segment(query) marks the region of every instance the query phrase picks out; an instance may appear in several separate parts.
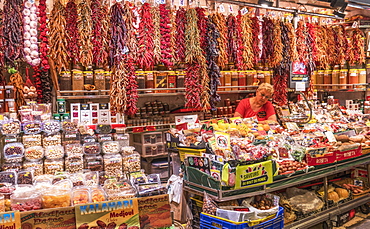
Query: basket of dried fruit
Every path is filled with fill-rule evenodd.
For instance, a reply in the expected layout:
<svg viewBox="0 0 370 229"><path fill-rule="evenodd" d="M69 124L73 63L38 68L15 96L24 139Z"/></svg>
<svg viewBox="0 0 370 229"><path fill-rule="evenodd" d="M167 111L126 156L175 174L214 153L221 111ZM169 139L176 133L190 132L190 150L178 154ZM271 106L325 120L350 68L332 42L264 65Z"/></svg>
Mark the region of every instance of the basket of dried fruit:
<svg viewBox="0 0 370 229"><path fill-rule="evenodd" d="M334 182L334 184L340 186L340 187L350 191L352 192L353 199L359 198L360 197L370 192L370 188L369 187L354 183L356 181L350 178L347 178L342 180Z"/></svg>

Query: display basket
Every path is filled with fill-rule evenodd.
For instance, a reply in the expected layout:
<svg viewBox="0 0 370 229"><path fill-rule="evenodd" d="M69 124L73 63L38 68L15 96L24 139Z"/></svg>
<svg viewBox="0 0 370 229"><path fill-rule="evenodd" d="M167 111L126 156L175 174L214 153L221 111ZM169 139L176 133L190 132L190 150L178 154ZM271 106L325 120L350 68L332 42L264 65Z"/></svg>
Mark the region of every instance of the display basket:
<svg viewBox="0 0 370 229"><path fill-rule="evenodd" d="M353 199L356 199L361 197L369 193L370 193L370 188L366 186L365 185L362 193L358 193L356 194L351 191L350 192L352 196ZM339 181L334 182L334 184L342 188L346 188L342 186L344 185L342 184L350 184L348 183L352 184L354 183L354 179L350 178L347 178L343 179Z"/></svg>
<svg viewBox="0 0 370 229"><path fill-rule="evenodd" d="M204 213L201 213L200 220L200 229L217 229L221 228L234 229L279 229L284 228L284 208L279 206L279 210L276 215L272 215L262 219L245 222L236 222L219 217Z"/></svg>

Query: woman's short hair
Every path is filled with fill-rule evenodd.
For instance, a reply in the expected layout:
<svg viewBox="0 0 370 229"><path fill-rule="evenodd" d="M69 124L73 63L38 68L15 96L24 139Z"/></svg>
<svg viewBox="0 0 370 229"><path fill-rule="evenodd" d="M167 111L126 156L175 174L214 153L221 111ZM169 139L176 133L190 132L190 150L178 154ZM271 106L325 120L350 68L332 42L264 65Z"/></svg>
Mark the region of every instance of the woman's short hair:
<svg viewBox="0 0 370 229"><path fill-rule="evenodd" d="M265 90L272 94L274 93L274 90L272 85L268 83L264 83L260 84L257 90L258 91Z"/></svg>

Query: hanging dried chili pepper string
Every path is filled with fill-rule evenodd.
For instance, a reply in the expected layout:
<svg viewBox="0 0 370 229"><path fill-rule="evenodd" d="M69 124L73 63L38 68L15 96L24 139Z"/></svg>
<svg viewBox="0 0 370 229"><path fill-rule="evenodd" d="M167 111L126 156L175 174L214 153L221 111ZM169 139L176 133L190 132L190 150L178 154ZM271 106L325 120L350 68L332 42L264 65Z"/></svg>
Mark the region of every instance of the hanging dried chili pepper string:
<svg viewBox="0 0 370 229"><path fill-rule="evenodd" d="M296 48L297 44L297 40L295 30L292 23L291 22L288 22L284 23L284 25L286 28L289 41L289 46L288 53L290 58L290 62L292 62L297 61L299 57L298 56L297 50Z"/></svg>
<svg viewBox="0 0 370 229"><path fill-rule="evenodd" d="M3 48L0 48L0 84L1 86L5 86L5 82L3 74L3 71L5 67L4 50ZM1 8L0 11L0 47L4 47L3 33L4 28L3 17L4 14Z"/></svg>
<svg viewBox="0 0 370 229"><path fill-rule="evenodd" d="M316 26L316 34L317 54L317 58L318 68L321 69L325 69L329 68L328 46L328 41L327 28L324 26L318 26L320 25Z"/></svg>
<svg viewBox="0 0 370 229"><path fill-rule="evenodd" d="M15 62L21 58L23 58L23 37L22 18L22 14L23 0L5 0L3 4L3 22L4 26L3 33L4 38L3 40L4 44L3 45L4 51L5 63L10 66L15 66Z"/></svg>
<svg viewBox="0 0 370 229"><path fill-rule="evenodd" d="M175 19L176 25L176 34L175 36L177 48L175 49L176 51L176 58L178 62L184 62L185 58L185 27L187 23L186 18L186 12L184 8L181 7L177 10L176 15L176 21Z"/></svg>
<svg viewBox="0 0 370 229"><path fill-rule="evenodd" d="M344 63L346 55L345 53L346 51L346 43L343 28L342 26L335 26L334 29L335 35L334 39L336 43L337 56L336 60L336 64L340 64L340 65Z"/></svg>
<svg viewBox="0 0 370 229"><path fill-rule="evenodd" d="M316 29L314 25L312 23L306 22L307 33L308 37L307 36L308 41L309 42L307 42L311 49L311 59L312 61L316 61L318 57L317 58L318 52L316 41Z"/></svg>
<svg viewBox="0 0 370 229"><path fill-rule="evenodd" d="M153 56L154 54L154 46L153 35L154 31L153 22L151 11L151 7L149 3L144 3L141 8L140 10L140 14L141 20L139 25L138 34L138 45L137 62L138 66L144 70L150 70L153 68L154 64Z"/></svg>
<svg viewBox="0 0 370 229"><path fill-rule="evenodd" d="M75 0L69 0L66 6L66 10L65 15L66 25L65 29L67 37L67 48L68 54L70 58L70 61L75 64L79 62L80 45L80 37L78 27L78 17L77 6L75 2Z"/></svg>
<svg viewBox="0 0 370 229"><path fill-rule="evenodd" d="M64 17L65 13L65 9L60 0L54 1L53 9L50 15L51 15L48 25L50 33L49 34L49 39L54 42L50 43L49 51L50 57L55 64L58 74L64 69L68 69L69 64L69 60L67 48L66 37L66 32L64 28L66 27L66 22Z"/></svg>
<svg viewBox="0 0 370 229"><path fill-rule="evenodd" d="M108 53L107 49L108 43L108 38L109 16L107 2L99 0L91 0L91 9L92 13L91 17L92 23L92 35L91 40L93 47L93 52L92 50L93 58L93 63L97 66L102 66L106 65L108 57Z"/></svg>
<svg viewBox="0 0 370 229"><path fill-rule="evenodd" d="M333 31L331 26L327 26L327 35L328 49L326 54L328 55L328 62L330 66L329 67L334 65L336 64L337 54L336 46L334 38L334 31Z"/></svg>
<svg viewBox="0 0 370 229"><path fill-rule="evenodd" d="M237 48L236 33L237 29L236 28L236 19L234 15L230 14L227 18L227 30L228 28L227 37L227 47L228 59L229 63L235 63L237 57L237 52L238 46Z"/></svg>
<svg viewBox="0 0 370 229"><path fill-rule="evenodd" d="M244 70L246 66L243 55L245 50L243 38L242 22L242 18L241 11L239 11L237 16L235 25L236 29L235 35L236 43L237 47L236 54L235 64L238 70Z"/></svg>
<svg viewBox="0 0 370 229"><path fill-rule="evenodd" d="M273 20L267 17L265 17L263 18L262 27L262 35L263 33L262 39L263 43L262 48L262 52L261 59L262 63L267 64L269 64L273 57L274 51L273 37L274 29L274 25Z"/></svg>
<svg viewBox="0 0 370 229"><path fill-rule="evenodd" d="M171 53L172 59L171 57L171 61L174 65L177 61L178 63L177 59L176 48L177 50L176 37L176 14L174 10L170 10L170 25L171 23L170 32L170 44L172 48L171 51L172 51Z"/></svg>
<svg viewBox="0 0 370 229"><path fill-rule="evenodd" d="M220 36L220 34L216 27L211 18L208 18L207 23L207 50L206 48L207 53L206 58L208 65L208 73L210 81L209 87L210 89L210 103L211 109L216 109L216 107L217 103L221 101L221 97L217 93L218 85L220 85L220 79L221 75L219 67L216 62L216 60L219 54L217 40Z"/></svg>
<svg viewBox="0 0 370 229"><path fill-rule="evenodd" d="M225 68L227 63L228 63L227 41L227 31L226 20L223 14L217 12L212 15L212 20L220 34L219 38L218 39L218 44L219 56L218 56L216 61L218 65L221 69Z"/></svg>
<svg viewBox="0 0 370 229"><path fill-rule="evenodd" d="M161 61L165 66L169 68L173 66L172 57L173 59L172 54L171 37L171 31L170 18L169 14L170 12L171 11L166 8L166 4L161 4L159 5L160 17L160 39L161 57Z"/></svg>
<svg viewBox="0 0 370 229"><path fill-rule="evenodd" d="M274 25L273 36L273 42L274 40L273 47L273 52L271 56L270 62L270 66L274 68L279 65L282 60L283 60L283 56L282 51L283 53L283 48L282 37L281 24L280 20L273 20ZM287 34L284 34L284 36L287 36Z"/></svg>
<svg viewBox="0 0 370 229"><path fill-rule="evenodd" d="M254 67L254 63L253 40L252 36L253 36L252 24L252 20L251 20L249 15L245 14L244 14L241 19L241 25L242 35L240 36L242 40L244 49L243 50L242 55L244 64L246 69L251 69Z"/></svg>
<svg viewBox="0 0 370 229"><path fill-rule="evenodd" d="M255 65L259 62L261 55L261 51L260 44L261 40L260 37L261 29L261 25L259 20L258 17L253 17L251 18L252 26L252 38L253 42L252 44L254 60L254 65Z"/></svg>
<svg viewBox="0 0 370 229"><path fill-rule="evenodd" d="M154 65L160 64L161 62L161 44L160 19L160 12L158 7L153 7L151 8L151 12L153 19L153 29L154 31L153 36L154 48L153 53L153 57Z"/></svg>
<svg viewBox="0 0 370 229"><path fill-rule="evenodd" d="M207 21L205 13L206 10L204 8L198 7L197 6L196 11L197 11L198 23L197 22L199 33L200 41L200 45L203 51L203 54L205 54L207 46Z"/></svg>
<svg viewBox="0 0 370 229"><path fill-rule="evenodd" d="M92 44L91 39L93 33L92 29L92 25L91 14L92 14L91 7L91 1L89 0L80 0L79 4L78 5L78 12L79 16L78 21L78 28L81 40L80 39L81 46L79 55L80 57L80 63L86 68L91 67L93 62Z"/></svg>
<svg viewBox="0 0 370 229"><path fill-rule="evenodd" d="M297 47L296 45L298 56L298 60L303 63L306 64L307 64L307 49L306 45L305 28L305 24L302 19L298 23L296 31L297 41Z"/></svg>
<svg viewBox="0 0 370 229"><path fill-rule="evenodd" d="M311 98L313 94L313 83L312 76L311 78L313 72L316 68L316 65L314 59L314 55L317 54L317 50L315 40L315 30L313 26L308 21L306 24L305 34L307 47L307 64L306 62L307 73L309 77L309 86L306 91L307 96Z"/></svg>
<svg viewBox="0 0 370 229"><path fill-rule="evenodd" d="M363 32L357 27L352 31L351 42L352 46L351 47L351 54L353 58L351 59L350 60L350 64L354 64L355 63L360 64L364 64L365 62L365 49L364 51L365 43L364 45L365 38Z"/></svg>

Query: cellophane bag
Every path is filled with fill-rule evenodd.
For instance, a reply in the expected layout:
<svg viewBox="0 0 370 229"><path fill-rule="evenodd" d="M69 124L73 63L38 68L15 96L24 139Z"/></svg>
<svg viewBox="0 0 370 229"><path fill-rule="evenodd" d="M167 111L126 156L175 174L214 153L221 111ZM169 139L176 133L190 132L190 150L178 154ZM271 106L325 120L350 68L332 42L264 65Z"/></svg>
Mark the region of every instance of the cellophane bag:
<svg viewBox="0 0 370 229"><path fill-rule="evenodd" d="M213 215L216 215L216 212L218 207L217 205L205 191L204 193L203 206L202 211L205 213Z"/></svg>

